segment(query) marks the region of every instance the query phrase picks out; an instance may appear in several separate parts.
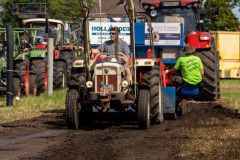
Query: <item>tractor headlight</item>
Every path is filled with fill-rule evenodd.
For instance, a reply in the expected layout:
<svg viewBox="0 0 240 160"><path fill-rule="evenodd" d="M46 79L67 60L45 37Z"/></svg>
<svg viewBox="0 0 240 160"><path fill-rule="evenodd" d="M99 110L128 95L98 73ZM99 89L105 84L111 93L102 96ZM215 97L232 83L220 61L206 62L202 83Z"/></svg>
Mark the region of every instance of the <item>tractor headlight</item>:
<svg viewBox="0 0 240 160"><path fill-rule="evenodd" d="M87 81L86 84L87 89L88 88L92 88L93 86L93 82L91 81Z"/></svg>
<svg viewBox="0 0 240 160"><path fill-rule="evenodd" d="M192 4L188 4L187 6L188 10L190 7L191 9L193 5Z"/></svg>
<svg viewBox="0 0 240 160"><path fill-rule="evenodd" d="M123 80L121 84L123 88L126 88L129 84L127 80Z"/></svg>
<svg viewBox="0 0 240 160"><path fill-rule="evenodd" d="M148 9L150 7L148 5L144 5L143 7L144 9Z"/></svg>
<svg viewBox="0 0 240 160"><path fill-rule="evenodd" d="M193 5L196 9L199 5L199 3L194 3Z"/></svg>
<svg viewBox="0 0 240 160"><path fill-rule="evenodd" d="M155 10L151 10L150 15L153 17L157 16L157 10L153 9Z"/></svg>
<svg viewBox="0 0 240 160"><path fill-rule="evenodd" d="M150 6L150 8L151 10L155 9L155 6Z"/></svg>

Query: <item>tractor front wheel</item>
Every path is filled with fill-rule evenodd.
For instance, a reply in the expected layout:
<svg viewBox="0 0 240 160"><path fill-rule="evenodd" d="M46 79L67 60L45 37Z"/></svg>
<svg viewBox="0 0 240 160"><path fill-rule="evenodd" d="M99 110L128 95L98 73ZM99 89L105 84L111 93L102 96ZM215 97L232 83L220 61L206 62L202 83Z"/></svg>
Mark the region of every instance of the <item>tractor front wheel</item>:
<svg viewBox="0 0 240 160"><path fill-rule="evenodd" d="M148 129L150 126L150 94L149 90L143 89L139 91L138 102L138 109L137 113L138 119L138 125L140 129Z"/></svg>
<svg viewBox="0 0 240 160"><path fill-rule="evenodd" d="M160 67L157 65L154 66L144 71L142 78L142 84L148 86L149 86L150 94L150 102L151 114L150 118L151 120L151 124L153 124L160 123L164 121L163 114L163 103L162 84L162 80Z"/></svg>
<svg viewBox="0 0 240 160"><path fill-rule="evenodd" d="M72 89L68 90L66 97L66 105L67 121L67 125L69 129L78 129L79 127L79 112L81 109L81 104L79 102L79 94L77 90L75 89Z"/></svg>

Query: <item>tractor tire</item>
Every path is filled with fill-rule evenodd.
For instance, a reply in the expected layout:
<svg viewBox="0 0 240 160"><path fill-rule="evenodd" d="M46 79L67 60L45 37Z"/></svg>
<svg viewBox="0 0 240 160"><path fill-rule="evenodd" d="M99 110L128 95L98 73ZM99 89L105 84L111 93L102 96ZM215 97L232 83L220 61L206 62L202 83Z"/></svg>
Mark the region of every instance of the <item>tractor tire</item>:
<svg viewBox="0 0 240 160"><path fill-rule="evenodd" d="M14 95L15 97L19 97L20 99L21 95L21 87L20 78L16 77L13 78L14 91Z"/></svg>
<svg viewBox="0 0 240 160"><path fill-rule="evenodd" d="M32 60L30 67L31 72L36 73L37 77L37 92L38 94L43 92L47 90L47 64L45 60Z"/></svg>
<svg viewBox="0 0 240 160"><path fill-rule="evenodd" d="M150 91L145 89L141 89L140 91L139 89L138 102L138 108L137 112L138 122L139 129L148 129L150 126Z"/></svg>
<svg viewBox="0 0 240 160"><path fill-rule="evenodd" d="M219 69L217 60L218 60L217 56L218 56L216 51L214 48L210 48L212 49L208 51L196 52L195 55L199 57L202 61L204 69L204 76L200 86L199 94L195 99L195 100L204 101L214 101L218 99L219 98L220 90L220 85L219 73Z"/></svg>
<svg viewBox="0 0 240 160"><path fill-rule="evenodd" d="M66 117L67 123L67 127L70 129L79 129L79 112L81 109L81 104L79 102L79 94L77 90L75 89L71 89L69 90L68 91L66 97L66 111L67 119Z"/></svg>
<svg viewBox="0 0 240 160"><path fill-rule="evenodd" d="M15 69L14 69L17 74L18 74L20 78L21 88L21 93L27 96L29 96L30 91L29 86L29 66L28 61L16 61L14 65L15 65Z"/></svg>
<svg viewBox="0 0 240 160"><path fill-rule="evenodd" d="M53 75L53 87L55 90L59 89L63 89L67 87L67 73L66 66L65 62L60 61L56 61L54 62Z"/></svg>
<svg viewBox="0 0 240 160"><path fill-rule="evenodd" d="M151 124L153 124L160 123L164 121L163 114L163 103L162 84L162 78L161 73L160 66L154 66L147 70L143 73L142 80L142 84L148 86L149 86L150 93L150 97L151 103L150 102L151 110L151 114L150 118L151 120Z"/></svg>
<svg viewBox="0 0 240 160"><path fill-rule="evenodd" d="M71 76L70 80L70 84L69 85L77 86L81 87L81 86L85 85L86 81L85 74L77 73L73 73Z"/></svg>
<svg viewBox="0 0 240 160"><path fill-rule="evenodd" d="M38 92L37 91L37 75L33 74L30 74L30 94L36 96Z"/></svg>
<svg viewBox="0 0 240 160"><path fill-rule="evenodd" d="M61 53L61 57L66 61L67 65L67 79L69 82L70 79L72 66L75 58L74 57L74 53L71 51L64 51L62 52Z"/></svg>

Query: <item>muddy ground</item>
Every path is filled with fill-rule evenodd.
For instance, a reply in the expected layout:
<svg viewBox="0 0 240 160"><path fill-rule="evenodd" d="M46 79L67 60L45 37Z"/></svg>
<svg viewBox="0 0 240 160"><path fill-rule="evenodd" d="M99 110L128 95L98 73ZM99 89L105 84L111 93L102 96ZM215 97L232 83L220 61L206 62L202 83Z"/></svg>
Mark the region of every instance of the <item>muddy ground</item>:
<svg viewBox="0 0 240 160"><path fill-rule="evenodd" d="M229 137L222 139L216 135L216 139L219 139L219 143L226 143L226 147L223 151L215 147L212 151L190 152L192 154L184 154L188 149L183 146L193 140L192 136L188 135L189 131L194 133L194 131L200 128L213 129L218 129L222 130L232 124L239 123L240 116L239 112L224 109L216 102L198 103L189 101L188 106L192 107L191 112L174 121L166 121L159 125L154 125L148 130L139 130L135 121L129 122L116 121L104 122L95 122L90 125L79 130L68 130L66 126L64 112L63 110L55 110L44 114L44 116L23 121L19 121L0 125L0 159L3 160L51 160L60 160L64 159L73 160L77 159L90 160L108 160L112 159L123 160L147 160L162 160L185 159L240 159L240 137ZM220 122L218 125L204 124L206 119L213 119ZM199 135L204 141L204 136Z"/></svg>

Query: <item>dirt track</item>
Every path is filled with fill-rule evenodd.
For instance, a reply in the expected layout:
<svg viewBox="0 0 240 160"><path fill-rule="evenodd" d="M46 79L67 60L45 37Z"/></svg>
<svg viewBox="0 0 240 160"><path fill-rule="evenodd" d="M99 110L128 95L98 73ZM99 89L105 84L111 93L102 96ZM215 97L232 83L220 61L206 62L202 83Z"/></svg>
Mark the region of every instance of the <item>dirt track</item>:
<svg viewBox="0 0 240 160"><path fill-rule="evenodd" d="M9 160L15 160L19 159L24 160L43 160L47 159L56 160L69 159L67 160L84 159L105 159L114 159L123 160L128 159L133 160L137 159L160 160L183 159L240 159L240 137L227 137L227 139L222 139L221 136L223 133L216 133L213 138L224 144L224 152L218 147L213 147L212 151L201 152L189 154L183 154L187 148L184 147L185 144L195 140L208 141L203 135L195 139L187 134L201 128L222 130L226 127L232 124L239 124L240 114L236 112L224 109L215 103L208 103L189 103L193 108L191 112L174 121L165 121L164 124L151 126L150 130L138 130L136 122L97 122L79 130L70 130L66 129L65 117L62 111L53 111L53 113L47 113L43 116L29 120L0 125L0 159ZM203 122L212 119L219 121L219 125L215 125ZM238 128L236 135L240 135Z"/></svg>

